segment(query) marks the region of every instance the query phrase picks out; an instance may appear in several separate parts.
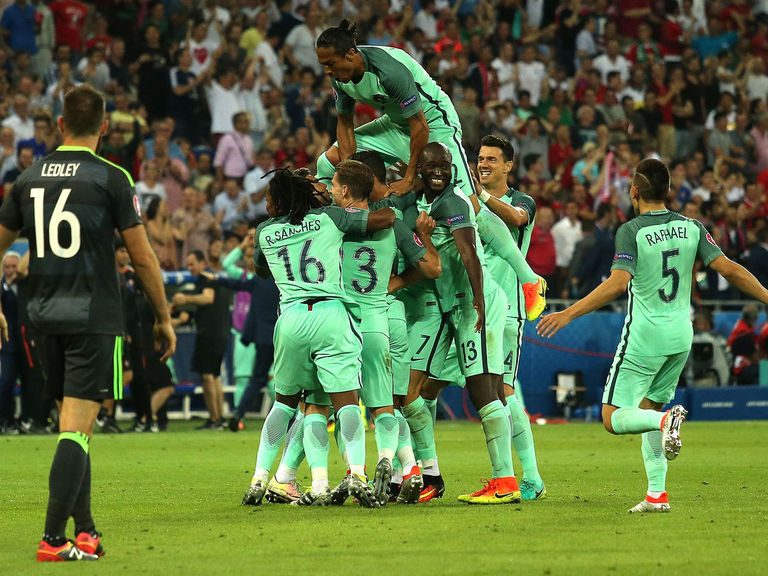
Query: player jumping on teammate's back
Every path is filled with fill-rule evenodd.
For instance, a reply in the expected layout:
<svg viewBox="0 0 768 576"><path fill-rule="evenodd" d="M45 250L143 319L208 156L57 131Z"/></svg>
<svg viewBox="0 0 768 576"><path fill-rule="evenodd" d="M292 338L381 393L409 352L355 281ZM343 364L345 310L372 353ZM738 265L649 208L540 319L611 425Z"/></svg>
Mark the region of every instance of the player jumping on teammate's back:
<svg viewBox="0 0 768 576"><path fill-rule="evenodd" d="M358 149L379 152L388 165L402 160L408 163L403 179L392 184L390 188L392 194L403 195L410 191L416 179L418 159L427 142L441 142L448 147L453 162L452 185L469 197L476 195L470 169L462 143L462 130L458 116L450 99L417 61L404 51L396 48L375 46L357 46L356 41L356 25L344 19L340 25L328 28L318 37L316 52L318 61L331 79L338 116L337 142L317 159L318 179L329 181L338 162L349 157ZM500 253L507 258L524 284L528 320L536 319L544 309L546 284L531 269L513 243L500 247ZM354 129L354 110L356 101L372 106L381 112L381 117ZM494 228L494 217L480 213L476 222L482 237L486 227ZM502 226L496 232L508 238L510 233ZM479 211L480 204L473 198L474 211Z"/></svg>
<svg viewBox="0 0 768 576"><path fill-rule="evenodd" d="M629 192L637 217L618 228L611 275L588 295L563 311L543 317L536 328L540 336L551 337L572 320L602 307L628 290L628 310L618 349L605 386L602 413L604 427L612 434L642 434L642 450L648 481L647 497L631 509L629 513L668 512L670 507L665 486L667 462L677 456L681 448L680 427L687 413L679 404L664 412L662 407L673 398L678 380L691 349L693 333L690 317L691 280L694 263L698 258L742 291L768 304L768 292L751 273L726 257L700 223L665 209L665 202L669 189L670 176L666 165L656 159L646 159L639 163L633 176Z"/></svg>
<svg viewBox="0 0 768 576"><path fill-rule="evenodd" d="M417 448L425 441L435 443L431 433L432 419L419 394L428 380L440 374L452 337L455 341L471 401L479 412L493 469L493 480L487 488L464 499L473 504L498 504L521 501L521 495L513 472L510 423L499 396L503 372L502 339L505 315L506 299L487 271L482 246L478 240L471 203L463 194L457 193L451 183L452 166L450 153L444 145L433 142L426 145L419 159L420 175L424 188L417 202L418 209L427 211L437 223L432 239L441 257L443 273L435 281L439 307L433 306L437 313L425 314L411 327L412 373L404 414L408 420ZM442 490L438 467L432 485L428 480L433 462L425 462L425 499L440 495ZM404 285L403 279L391 283L391 290ZM407 223L416 210L410 208L404 216Z"/></svg>
<svg viewBox="0 0 768 576"><path fill-rule="evenodd" d="M49 476L49 496L44 535L38 546L38 562L96 560L104 553L91 511L91 463L89 454L92 429L104 398L122 398L122 315L114 313L121 305L115 262L114 230L120 230L137 274L155 311L155 340L167 343L163 361L173 354L176 340L166 305L160 269L142 224L132 180L128 173L94 154L100 138L108 129L103 96L86 84L64 94L63 114L58 120L64 144L20 174L0 208L0 261L21 230L30 242L28 313L42 345L49 394L60 402L60 432ZM0 311L0 344L8 339L7 322ZM76 541L66 539L65 530L70 517L74 520Z"/></svg>
<svg viewBox="0 0 768 576"><path fill-rule="evenodd" d="M281 313L275 328L275 380L276 401L264 424L253 479L243 499L243 504L259 505L265 494L270 469L303 393L306 399L303 436L305 449L313 480L311 489L302 495L300 502L306 504L327 504L330 497L327 468L329 443L326 424L329 404L333 405L346 447L350 469L349 494L365 506L371 507L377 504L365 477L365 431L358 405L361 341L354 322L348 310L350 303L342 287L339 256L345 232L360 235L391 227L395 219L394 211L387 209L371 212L335 207L322 208L310 180L285 170L273 176L267 195L267 208L270 218L256 229L254 257L258 274L272 274L280 292Z"/></svg>

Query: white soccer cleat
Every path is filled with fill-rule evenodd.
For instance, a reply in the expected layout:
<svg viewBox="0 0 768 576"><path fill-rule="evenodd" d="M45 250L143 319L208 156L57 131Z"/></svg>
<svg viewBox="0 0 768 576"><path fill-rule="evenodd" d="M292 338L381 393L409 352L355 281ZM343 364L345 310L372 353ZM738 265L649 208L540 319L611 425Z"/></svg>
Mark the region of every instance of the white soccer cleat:
<svg viewBox="0 0 768 576"><path fill-rule="evenodd" d="M682 405L675 405L666 413L662 426L662 443L666 459L671 461L677 457L680 451L682 443L680 437L680 428L688 412Z"/></svg>
<svg viewBox="0 0 768 576"><path fill-rule="evenodd" d="M667 493L664 493L657 498L646 496L646 498L635 506L628 510L629 514L640 513L663 513L670 512L670 506Z"/></svg>

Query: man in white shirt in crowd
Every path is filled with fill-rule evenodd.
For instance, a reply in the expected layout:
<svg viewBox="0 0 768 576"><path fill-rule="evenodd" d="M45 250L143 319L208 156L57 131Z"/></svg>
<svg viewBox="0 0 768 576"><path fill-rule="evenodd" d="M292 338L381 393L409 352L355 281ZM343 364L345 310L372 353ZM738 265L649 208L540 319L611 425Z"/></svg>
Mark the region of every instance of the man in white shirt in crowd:
<svg viewBox="0 0 768 576"><path fill-rule="evenodd" d="M581 222L578 216L578 204L572 200L568 200L565 205L565 213L564 217L554 224L551 230L555 245L556 255L556 271L557 287L552 293L558 294L562 288L565 288L565 282L568 275L569 269L577 242L582 239L582 229Z"/></svg>

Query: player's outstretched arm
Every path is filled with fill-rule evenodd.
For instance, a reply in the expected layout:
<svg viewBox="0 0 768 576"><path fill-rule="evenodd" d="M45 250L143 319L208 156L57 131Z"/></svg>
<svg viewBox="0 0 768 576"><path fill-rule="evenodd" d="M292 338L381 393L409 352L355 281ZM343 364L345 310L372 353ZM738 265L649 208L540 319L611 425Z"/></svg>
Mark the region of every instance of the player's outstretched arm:
<svg viewBox="0 0 768 576"><path fill-rule="evenodd" d="M495 214L510 228L518 228L527 225L529 220L528 213L521 208L506 203L492 195L484 189L473 173L472 176L478 198L487 206L489 210ZM476 214L480 211L478 207Z"/></svg>
<svg viewBox="0 0 768 576"><path fill-rule="evenodd" d="M585 297L563 311L543 316L537 325L537 332L540 336L549 338L574 319L589 313L606 305L625 292L632 276L629 272L622 270L613 270L609 278L602 283Z"/></svg>
<svg viewBox="0 0 768 576"><path fill-rule="evenodd" d="M156 321L154 331L157 349L165 342L165 351L160 360L165 361L173 355L176 345L176 335L172 326L164 289L160 267L156 256L149 243L145 229L141 223L121 232L135 270L154 312Z"/></svg>
<svg viewBox="0 0 768 576"><path fill-rule="evenodd" d="M354 115L343 115L339 114L337 124L337 137L340 160L344 160L356 152L356 140L354 130Z"/></svg>
<svg viewBox="0 0 768 576"><path fill-rule="evenodd" d="M7 251L18 236L19 232L11 230L0 224L0 262L3 259ZM2 341L8 341L9 337L7 321L0 307L0 348L2 348Z"/></svg>
<svg viewBox="0 0 768 576"><path fill-rule="evenodd" d="M396 220L396 214L391 208L382 208L381 209L373 211L368 214L366 229L370 232L391 228Z"/></svg>
<svg viewBox="0 0 768 576"><path fill-rule="evenodd" d="M390 185L390 193L400 196L405 195L413 189L416 178L419 158L423 149L429 141L429 128L423 111L420 112L408 118L410 131L410 157L406 171L402 179Z"/></svg>
<svg viewBox="0 0 768 576"><path fill-rule="evenodd" d="M467 272L468 276L473 292L473 305L477 312L478 317L475 327L475 332L480 332L485 324L485 308L483 284L483 276L482 267L476 250L474 229L471 227L456 229L452 233L455 243Z"/></svg>
<svg viewBox="0 0 768 576"><path fill-rule="evenodd" d="M764 304L768 304L768 290L763 286L760 283L753 274L749 272L746 268L724 256L719 256L708 265L710 267L724 277L728 282L747 294L759 300Z"/></svg>

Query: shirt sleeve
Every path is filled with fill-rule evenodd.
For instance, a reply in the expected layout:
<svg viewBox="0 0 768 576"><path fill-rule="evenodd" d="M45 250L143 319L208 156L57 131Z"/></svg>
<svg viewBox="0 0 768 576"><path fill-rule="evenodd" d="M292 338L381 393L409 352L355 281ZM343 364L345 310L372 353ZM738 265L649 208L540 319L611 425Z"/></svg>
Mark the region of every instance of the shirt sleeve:
<svg viewBox="0 0 768 576"><path fill-rule="evenodd" d="M637 261L637 252L636 231L629 223L621 226L616 233L614 258L611 270L624 270L635 276Z"/></svg>
<svg viewBox="0 0 768 576"><path fill-rule="evenodd" d="M414 264L426 254L426 249L419 239L417 234L413 232L409 227L399 220L394 223L393 228L398 249L402 252L407 263Z"/></svg>
<svg viewBox="0 0 768 576"><path fill-rule="evenodd" d="M405 65L389 56L390 61L383 72L378 76L382 86L388 95L400 105L402 117L408 118L417 114L422 110L422 106L421 99L412 74Z"/></svg>
<svg viewBox="0 0 768 576"><path fill-rule="evenodd" d="M333 96L336 110L339 115L348 116L354 115L355 104L355 100L344 91L334 79L332 81Z"/></svg>
<svg viewBox="0 0 768 576"><path fill-rule="evenodd" d="M133 184L126 173L122 173L122 170L117 169L111 179L110 188L112 195L112 213L116 228L120 231L127 229L142 223L141 216L140 200L136 194Z"/></svg>
<svg viewBox="0 0 768 576"><path fill-rule="evenodd" d="M521 227L522 228L533 223L536 213L536 206L535 202L531 196L524 195L515 202L511 202L511 205L520 208L526 212L528 216L528 221L526 225Z"/></svg>
<svg viewBox="0 0 768 576"><path fill-rule="evenodd" d="M470 207L468 203L454 195L450 195L442 202L439 210L439 214L433 216L438 224L447 225L451 233L459 229L473 226L470 213Z"/></svg>
<svg viewBox="0 0 768 576"><path fill-rule="evenodd" d="M345 208L330 206L323 211L333 222L336 227L343 232L361 235L365 233L367 229L368 215L370 212L353 208Z"/></svg>
<svg viewBox="0 0 768 576"><path fill-rule="evenodd" d="M270 218L258 226L254 234L255 243L254 244L254 253L253 258L257 269L266 270L268 269L268 264L264 255L261 249L260 237L264 229L271 220Z"/></svg>
<svg viewBox="0 0 768 576"><path fill-rule="evenodd" d="M698 255L702 260L704 265L707 266L718 257L724 255L722 251L703 225L698 221L693 221L699 229Z"/></svg>

